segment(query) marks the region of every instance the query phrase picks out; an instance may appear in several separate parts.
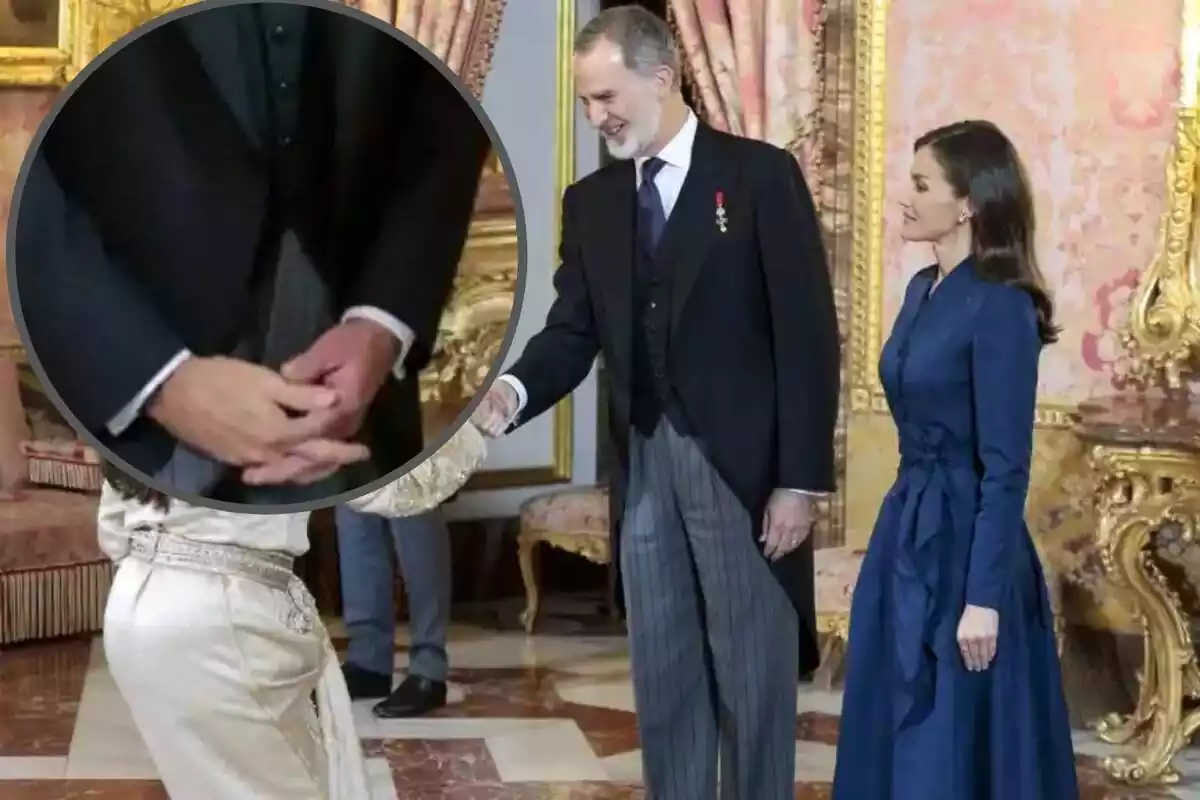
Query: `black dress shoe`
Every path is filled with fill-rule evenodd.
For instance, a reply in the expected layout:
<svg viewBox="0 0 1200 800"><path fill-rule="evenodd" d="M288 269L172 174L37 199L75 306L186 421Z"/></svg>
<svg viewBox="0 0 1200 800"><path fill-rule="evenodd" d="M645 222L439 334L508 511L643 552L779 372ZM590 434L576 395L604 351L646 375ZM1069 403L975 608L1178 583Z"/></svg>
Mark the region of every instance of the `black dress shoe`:
<svg viewBox="0 0 1200 800"><path fill-rule="evenodd" d="M392 718L405 718L422 716L444 706L447 700L447 684L443 681L436 681L410 674L400 684L387 698L374 706L373 712L376 717L385 719Z"/></svg>
<svg viewBox="0 0 1200 800"><path fill-rule="evenodd" d="M351 700L386 698L392 690L392 675L379 673L360 667L355 664L347 662L342 665L342 670Z"/></svg>

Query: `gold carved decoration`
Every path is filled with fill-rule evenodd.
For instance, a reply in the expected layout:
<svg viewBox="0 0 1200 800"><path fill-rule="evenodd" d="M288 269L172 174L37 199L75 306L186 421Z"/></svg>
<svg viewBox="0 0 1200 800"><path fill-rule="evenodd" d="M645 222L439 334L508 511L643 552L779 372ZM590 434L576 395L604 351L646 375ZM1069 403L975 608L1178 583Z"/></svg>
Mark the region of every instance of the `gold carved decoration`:
<svg viewBox="0 0 1200 800"><path fill-rule="evenodd" d="M886 35L889 0L857 0L855 50L857 72L854 95L855 122L853 156L852 253L850 300L849 394L851 412L887 413L887 403L877 372L878 361L886 333L884 315L884 250L883 223L885 210L886 104L888 74L886 60ZM1035 420L1040 427L1063 428L1072 424L1074 407L1058 403L1039 403Z"/></svg>
<svg viewBox="0 0 1200 800"><path fill-rule="evenodd" d="M1200 710L1189 710L1187 701L1200 697L1200 674L1190 630L1189 610L1163 568L1161 539L1165 530L1180 552L1196 545L1196 531L1200 521L1200 455L1194 447L1137 447L1113 441L1098 441L1082 430L1080 436L1089 447L1089 460L1094 480L1094 499L1097 522L1096 542L1113 585L1144 628L1144 660L1136 709L1127 716L1113 714L1098 722L1097 733L1108 743L1131 746L1131 755L1108 757L1104 766L1115 779L1134 784L1175 783L1180 777L1171 762L1200 725Z"/></svg>
<svg viewBox="0 0 1200 800"><path fill-rule="evenodd" d="M94 58L109 46L134 29L158 16L191 4L194 0L27 0L33 5L57 5L58 36L56 42L37 46L5 46L4 31L0 24L0 84L30 86L63 86L71 80Z"/></svg>
<svg viewBox="0 0 1200 800"><path fill-rule="evenodd" d="M1200 0L1184 0L1180 98L1177 111L1176 134L1167 172L1168 208L1160 230L1157 255L1146 269L1132 298L1128 326L1123 339L1130 356L1129 377L1141 385L1160 385L1172 390L1182 389L1186 371L1191 371L1195 351L1200 342L1200 280L1197 249L1200 245L1197 235L1200 217L1197 213L1197 176L1200 133Z"/></svg>
<svg viewBox="0 0 1200 800"><path fill-rule="evenodd" d="M52 86L65 84L86 60L85 52L88 39L86 21L82 19L84 0L22 0L22 2L8 2L0 16L0 84L12 86Z"/></svg>
<svg viewBox="0 0 1200 800"><path fill-rule="evenodd" d="M430 365L420 374L421 396L427 432L434 435L453 423L479 390L499 355L513 309L519 268L519 241L512 196L498 157L493 156L485 168L469 237L455 281L450 304L441 321L439 333Z"/></svg>

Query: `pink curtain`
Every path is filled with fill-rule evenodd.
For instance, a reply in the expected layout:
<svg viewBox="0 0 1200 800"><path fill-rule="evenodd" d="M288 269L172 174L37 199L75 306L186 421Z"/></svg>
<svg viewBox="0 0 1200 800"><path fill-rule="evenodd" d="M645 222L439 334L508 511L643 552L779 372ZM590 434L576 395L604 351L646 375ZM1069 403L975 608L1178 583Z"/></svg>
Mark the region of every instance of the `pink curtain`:
<svg viewBox="0 0 1200 800"><path fill-rule="evenodd" d="M686 69L701 108L697 109L710 125L735 134L766 141L791 151L801 161L814 192L818 189L820 166L821 31L824 3L820 0L670 0L669 13L682 47Z"/></svg>
<svg viewBox="0 0 1200 800"><path fill-rule="evenodd" d="M486 77L491 65L492 53L507 0L346 0L348 4L391 24L415 39L448 65L467 85L477 98L481 98Z"/></svg>

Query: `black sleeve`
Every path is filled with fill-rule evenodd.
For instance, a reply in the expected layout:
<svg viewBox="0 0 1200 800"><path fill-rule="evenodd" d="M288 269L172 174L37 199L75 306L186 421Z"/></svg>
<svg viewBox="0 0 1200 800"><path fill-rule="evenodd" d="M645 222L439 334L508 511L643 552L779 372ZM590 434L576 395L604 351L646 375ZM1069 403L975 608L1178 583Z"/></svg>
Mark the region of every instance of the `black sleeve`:
<svg viewBox="0 0 1200 800"><path fill-rule="evenodd" d="M413 180L398 188L382 217L381 230L347 298L344 306L371 305L388 312L413 330L416 338L407 360L410 370L421 370L428 362L436 339L440 320L448 303L470 229L483 168L492 146L488 133L467 102L438 71L428 66L413 106L418 112L412 135L404 137L404 161L418 171Z"/></svg>
<svg viewBox="0 0 1200 800"><path fill-rule="evenodd" d="M527 404L516 423L523 424L549 409L578 386L589 374L600 348L599 337L578 241L578 226L571 187L563 195L561 221L560 264L554 274L554 285L557 295L547 315L543 329L533 336L526 345L520 358L507 372L522 383L528 395Z"/></svg>
<svg viewBox="0 0 1200 800"><path fill-rule="evenodd" d="M820 492L835 491L834 440L840 392L840 345L835 303L817 211L797 160L784 151L773 147L760 165L757 204L757 232L768 291L776 374L779 475L780 487Z"/></svg>
<svg viewBox="0 0 1200 800"><path fill-rule="evenodd" d="M99 433L184 346L147 295L103 244L86 213L65 194L48 163L40 155L34 159L15 209L14 275L14 310L24 318L32 351L54 389L87 429Z"/></svg>

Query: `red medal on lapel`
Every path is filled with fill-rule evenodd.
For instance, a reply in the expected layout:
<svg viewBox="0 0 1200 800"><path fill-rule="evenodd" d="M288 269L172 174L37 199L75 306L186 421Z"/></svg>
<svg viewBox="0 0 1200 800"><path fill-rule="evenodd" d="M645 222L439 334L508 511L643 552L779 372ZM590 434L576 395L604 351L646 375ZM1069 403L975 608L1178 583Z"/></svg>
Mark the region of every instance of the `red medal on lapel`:
<svg viewBox="0 0 1200 800"><path fill-rule="evenodd" d="M717 190L715 197L716 208L715 213L716 224L721 233L727 232L727 214L724 205L724 194L722 190Z"/></svg>

